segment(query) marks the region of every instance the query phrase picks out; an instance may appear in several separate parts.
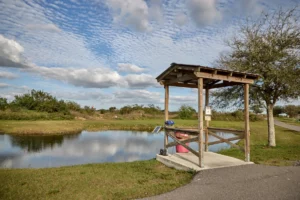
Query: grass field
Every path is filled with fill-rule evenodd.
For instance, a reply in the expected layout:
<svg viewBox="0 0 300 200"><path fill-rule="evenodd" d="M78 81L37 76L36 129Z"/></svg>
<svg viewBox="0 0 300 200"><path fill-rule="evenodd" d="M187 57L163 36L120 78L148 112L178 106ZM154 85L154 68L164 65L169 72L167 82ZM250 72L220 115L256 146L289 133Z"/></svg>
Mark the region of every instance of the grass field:
<svg viewBox="0 0 300 200"><path fill-rule="evenodd" d="M154 160L148 161L140 161L129 163L117 163L95 164L81 165L70 167L66 167L42 169L0 169L0 199L111 199L128 199L151 196L172 190L189 182L193 178L193 173L177 171L166 167ZM300 133L282 128L276 126L276 135L277 147L273 148L267 147L267 126L266 121L250 122L251 132L251 160L256 163L260 164L281 166L284 165L293 165L300 160ZM18 134L41 133L46 134L74 130L78 131L83 130L115 129L128 130L152 130L154 126L161 125L163 120L112 120L108 121L0 121L0 130L4 132ZM235 122L213 121L210 126L219 127L241 129L243 128L243 122ZM197 127L197 120L175 120L177 126L184 127ZM232 149L221 151L222 154L244 159L244 154L238 150ZM243 140L237 144L243 145Z"/></svg>
<svg viewBox="0 0 300 200"><path fill-rule="evenodd" d="M288 124L300 126L300 119L292 118L283 118L280 117L276 118L279 122L280 121L284 122Z"/></svg>
<svg viewBox="0 0 300 200"><path fill-rule="evenodd" d="M17 199L27 200L36 199L53 199L57 200L62 199L132 199L160 194L174 189L188 183L193 176L193 172L186 172L180 171L166 167L154 160L142 161L127 163L117 163L95 164L81 165L70 167L66 167L43 169L0 169L0 199L10 200Z"/></svg>

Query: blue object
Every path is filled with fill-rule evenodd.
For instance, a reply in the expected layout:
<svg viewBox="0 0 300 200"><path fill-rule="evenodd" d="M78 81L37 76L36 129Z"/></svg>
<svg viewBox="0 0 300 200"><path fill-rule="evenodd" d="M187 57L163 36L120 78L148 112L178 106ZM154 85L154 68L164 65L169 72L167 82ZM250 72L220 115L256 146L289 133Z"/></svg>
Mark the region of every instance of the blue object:
<svg viewBox="0 0 300 200"><path fill-rule="evenodd" d="M168 121L165 121L165 125L169 126L173 126L175 124L174 121L170 120L166 120Z"/></svg>

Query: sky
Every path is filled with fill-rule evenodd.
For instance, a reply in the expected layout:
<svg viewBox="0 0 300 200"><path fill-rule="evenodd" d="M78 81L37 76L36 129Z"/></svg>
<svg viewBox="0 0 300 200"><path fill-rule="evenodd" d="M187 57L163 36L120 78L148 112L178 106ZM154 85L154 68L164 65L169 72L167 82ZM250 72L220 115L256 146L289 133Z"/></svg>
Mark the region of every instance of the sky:
<svg viewBox="0 0 300 200"><path fill-rule="evenodd" d="M215 67L216 60L221 53L228 50L225 44L225 40L229 39L238 32L239 26L246 23L246 19L255 20L263 11L271 12L280 7L290 8L296 5L300 0L67 0L63 1L41 0L0 0L0 96L12 101L15 95L21 95L28 92L32 89L45 91L60 99L74 101L82 105L92 106L98 109L114 106L119 108L125 105L140 104L146 105L153 104L162 108L164 103L164 88L158 84L155 78L174 62L179 63L194 64ZM197 103L196 90L170 87L170 110L175 110L184 103L195 107Z"/></svg>

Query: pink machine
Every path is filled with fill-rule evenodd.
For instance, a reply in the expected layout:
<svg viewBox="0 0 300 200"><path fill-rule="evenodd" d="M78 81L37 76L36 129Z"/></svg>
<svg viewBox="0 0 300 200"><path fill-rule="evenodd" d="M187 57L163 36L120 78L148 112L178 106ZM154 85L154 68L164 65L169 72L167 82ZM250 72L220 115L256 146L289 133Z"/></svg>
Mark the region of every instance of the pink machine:
<svg viewBox="0 0 300 200"><path fill-rule="evenodd" d="M176 145L176 152L179 153L187 153L190 151L181 145ZM179 132L176 132L175 134L176 138L180 139L178 140L182 139L181 140L189 138L189 136L190 135ZM186 143L187 147L189 144L190 143Z"/></svg>

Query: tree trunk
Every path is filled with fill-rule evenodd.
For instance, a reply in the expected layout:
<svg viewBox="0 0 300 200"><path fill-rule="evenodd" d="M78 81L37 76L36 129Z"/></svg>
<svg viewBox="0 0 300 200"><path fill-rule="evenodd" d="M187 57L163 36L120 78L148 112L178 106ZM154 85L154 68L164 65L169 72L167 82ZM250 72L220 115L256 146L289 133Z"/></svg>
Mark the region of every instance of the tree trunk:
<svg viewBox="0 0 300 200"><path fill-rule="evenodd" d="M274 147L276 146L275 133L274 119L273 114L273 109L274 105L272 104L267 104L267 113L268 129L268 146L270 147Z"/></svg>

